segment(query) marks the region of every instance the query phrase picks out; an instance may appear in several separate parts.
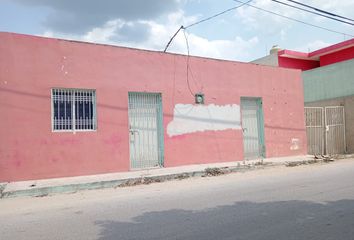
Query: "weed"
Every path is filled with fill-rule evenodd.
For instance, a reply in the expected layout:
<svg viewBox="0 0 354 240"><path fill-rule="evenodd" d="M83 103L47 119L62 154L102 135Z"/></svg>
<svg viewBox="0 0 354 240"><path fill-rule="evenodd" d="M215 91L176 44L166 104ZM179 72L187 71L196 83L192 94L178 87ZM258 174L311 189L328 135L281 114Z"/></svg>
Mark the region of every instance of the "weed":
<svg viewBox="0 0 354 240"><path fill-rule="evenodd" d="M224 174L224 172L219 168L206 168L205 171L204 175L203 175L204 177L209 176L216 176Z"/></svg>

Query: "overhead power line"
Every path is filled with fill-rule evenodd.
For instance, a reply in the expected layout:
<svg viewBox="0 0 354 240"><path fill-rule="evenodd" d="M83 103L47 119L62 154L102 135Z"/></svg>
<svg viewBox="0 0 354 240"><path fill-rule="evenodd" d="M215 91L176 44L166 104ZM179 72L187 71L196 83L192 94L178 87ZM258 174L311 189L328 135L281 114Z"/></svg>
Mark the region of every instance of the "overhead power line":
<svg viewBox="0 0 354 240"><path fill-rule="evenodd" d="M290 17L285 16L268 10L258 7L255 6L251 4L246 3L247 6L257 9L261 11L262 11L284 18L310 26L325 30L330 32L335 33L352 37L354 37L354 35L349 34L341 32L335 30L320 26L310 23L300 20ZM232 0L236 2L242 3L242 1L236 0Z"/></svg>
<svg viewBox="0 0 354 240"><path fill-rule="evenodd" d="M342 16L328 11L322 10L318 8L296 1L292 0L286 0L288 1L305 7L310 8L316 11L327 14L332 16L337 17L344 19L349 20L354 22L354 20L353 19Z"/></svg>
<svg viewBox="0 0 354 240"><path fill-rule="evenodd" d="M188 25L184 27L183 25L176 31L167 44L164 50L164 52L166 52L168 48L181 29L185 30L186 29L212 19L219 16L236 9L241 7L251 2L253 0L250 0L246 2L241 2L241 4L237 6L230 8L227 9L223 11L206 18L202 19L198 21Z"/></svg>
<svg viewBox="0 0 354 240"><path fill-rule="evenodd" d="M189 25L184 28L187 29L191 27L201 23L212 19L219 16L236 9L241 7L251 2L253 0L250 0L246 2L240 2L243 3L239 5L225 10L221 12L211 16L198 21Z"/></svg>
<svg viewBox="0 0 354 240"><path fill-rule="evenodd" d="M313 11L303 8L299 7L283 2L276 0L270 0L272 1L283 5L297 9L310 13L327 18L344 23L350 25L354 26L354 22L350 22L333 17L329 16L325 14L323 14Z"/></svg>
<svg viewBox="0 0 354 240"><path fill-rule="evenodd" d="M173 40L181 30L184 30L204 22L212 19L226 13L246 5L253 8L290 20L310 26L331 32L352 37L354 37L354 35L349 34L341 32L328 28L317 25L300 20L290 17L285 16L278 13L261 8L250 4L251 0L244 2L237 0L232 0L241 4L240 5L230 8L206 18L200 20L186 26L181 25L180 27L174 34L169 41L164 49L165 53ZM292 0L285 0L308 8L310 8L318 12L325 13L321 14L302 8L298 7L276 0L270 0L284 5L285 5L321 16L325 17L341 22L352 25L354 26L354 21L354 20L346 17L341 16L337 14L326 11ZM345 20L353 21L352 23L337 18L347 19ZM329 15L334 17L327 16L323 14L325 14Z"/></svg>

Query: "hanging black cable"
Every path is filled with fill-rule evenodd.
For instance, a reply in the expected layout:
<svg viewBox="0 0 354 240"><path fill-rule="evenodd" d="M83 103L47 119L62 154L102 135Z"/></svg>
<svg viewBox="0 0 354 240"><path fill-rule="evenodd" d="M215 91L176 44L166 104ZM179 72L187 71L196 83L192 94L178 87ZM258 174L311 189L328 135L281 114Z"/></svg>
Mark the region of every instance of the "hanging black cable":
<svg viewBox="0 0 354 240"><path fill-rule="evenodd" d="M234 10L243 6L246 5L259 10L281 17L310 26L325 30L331 32L352 37L354 37L354 35L348 34L331 29L310 23L290 17L285 16L265 9L257 7L253 5L249 4L252 0L246 1L248 2L244 2L237 0L232 0L236 2L241 3L240 5L230 8L206 18L200 20L194 23L188 25L184 27L183 25L176 31L169 41L164 49L164 52L166 52L168 48L181 29L185 30L186 29L196 25L212 19L228 12ZM316 8L313 7L302 3L291 0L286 0L303 6L304 6L308 7L320 12L333 16L349 20L354 22L354 20L332 13ZM278 1L279 0L270 0L279 3L309 12L313 13L315 12L311 11ZM334 20L342 22L347 24L354 25L354 23L352 23L335 18L329 17L322 14L316 14L318 15L333 19Z"/></svg>
<svg viewBox="0 0 354 240"><path fill-rule="evenodd" d="M335 30L320 26L303 21L290 17L285 16L268 10L258 7L255 6L247 3L246 5L253 8L275 15L297 22L310 26L325 30L330 32L339 34L347 36L354 37L354 35L349 34L341 32ZM236 2L242 3L242 1L236 0L232 0Z"/></svg>
<svg viewBox="0 0 354 240"><path fill-rule="evenodd" d="M174 34L169 41L164 49L164 52L166 52L171 43L176 36L179 32L182 29L186 29L201 23L212 19L228 12L234 10L243 6L246 4L251 2L253 0L250 0L246 2L234 7L230 8L218 13L211 16L198 21L194 23L190 24L189 25L185 27L182 25Z"/></svg>
<svg viewBox="0 0 354 240"><path fill-rule="evenodd" d="M188 39L185 32L185 29L183 29L183 32L186 44L187 52L187 60L186 69L187 73L186 74L186 78L187 84L189 91L194 98L194 94L192 90L191 89L189 79L189 71L190 66L189 62L190 58L190 52Z"/></svg>
<svg viewBox="0 0 354 240"><path fill-rule="evenodd" d="M327 18L344 23L350 25L354 26L354 23L353 23L346 21L333 17L323 14L319 13L309 10L299 7L289 4L276 0L271 0L271 1L287 6L304 11L310 13Z"/></svg>
<svg viewBox="0 0 354 240"><path fill-rule="evenodd" d="M286 0L288 1L305 7L310 8L319 12L327 14L333 16L348 20L353 21L354 23L354 20L353 19L342 16L328 11L322 10L318 8L296 1L292 0Z"/></svg>
<svg viewBox="0 0 354 240"><path fill-rule="evenodd" d="M187 29L191 27L201 23L212 19L228 12L234 10L243 6L251 2L253 0L250 0L246 2L241 2L243 3L239 5L225 10L221 12L211 16L198 21L189 25L184 28Z"/></svg>

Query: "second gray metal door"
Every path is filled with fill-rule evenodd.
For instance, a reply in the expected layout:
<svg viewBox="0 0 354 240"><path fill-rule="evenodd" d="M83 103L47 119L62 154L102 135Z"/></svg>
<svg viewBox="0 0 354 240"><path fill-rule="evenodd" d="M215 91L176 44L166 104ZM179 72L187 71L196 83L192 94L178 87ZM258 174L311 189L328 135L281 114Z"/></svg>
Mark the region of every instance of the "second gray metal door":
<svg viewBox="0 0 354 240"><path fill-rule="evenodd" d="M162 115L162 107L161 94L157 93L143 93L135 92L133 93L129 93L129 107L128 111L129 115L129 127L130 149L130 156L131 168L135 169L157 167L163 165L163 138Z"/></svg>
<svg viewBox="0 0 354 240"><path fill-rule="evenodd" d="M257 98L241 98L241 105L242 127L243 133L244 155L244 159L255 159L264 156L264 148L263 125L263 120L261 99Z"/></svg>
<svg viewBox="0 0 354 240"><path fill-rule="evenodd" d="M325 107L325 117L326 127L325 131L326 141L326 153L330 155L335 154L342 154L346 152L345 126L344 106L331 106L329 107Z"/></svg>

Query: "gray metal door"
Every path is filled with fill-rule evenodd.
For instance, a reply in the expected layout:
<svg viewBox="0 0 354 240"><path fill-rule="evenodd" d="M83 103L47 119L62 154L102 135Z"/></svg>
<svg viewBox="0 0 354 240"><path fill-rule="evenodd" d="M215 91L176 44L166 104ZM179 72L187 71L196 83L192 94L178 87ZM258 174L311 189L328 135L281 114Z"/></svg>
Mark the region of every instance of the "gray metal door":
<svg viewBox="0 0 354 240"><path fill-rule="evenodd" d="M314 155L318 155L323 154L325 153L324 144L324 109L321 107L305 107L305 115L306 127L307 141L307 145L308 153Z"/></svg>
<svg viewBox="0 0 354 240"><path fill-rule="evenodd" d="M242 127L243 133L244 155L244 159L253 159L258 158L263 156L264 141L263 136L263 120L261 104L261 100L257 98L241 98L241 105Z"/></svg>
<svg viewBox="0 0 354 240"><path fill-rule="evenodd" d="M143 93L133 92L128 94L129 102L129 107L128 111L129 117L130 158L131 168L135 169L157 167L163 165L163 136L162 113L162 105L161 94L157 93Z"/></svg>
<svg viewBox="0 0 354 240"><path fill-rule="evenodd" d="M326 135L326 150L327 154L331 155L334 154L341 154L346 152L345 128L345 123L344 108L343 106L336 106L332 107L325 107L325 117L326 127L325 131Z"/></svg>

